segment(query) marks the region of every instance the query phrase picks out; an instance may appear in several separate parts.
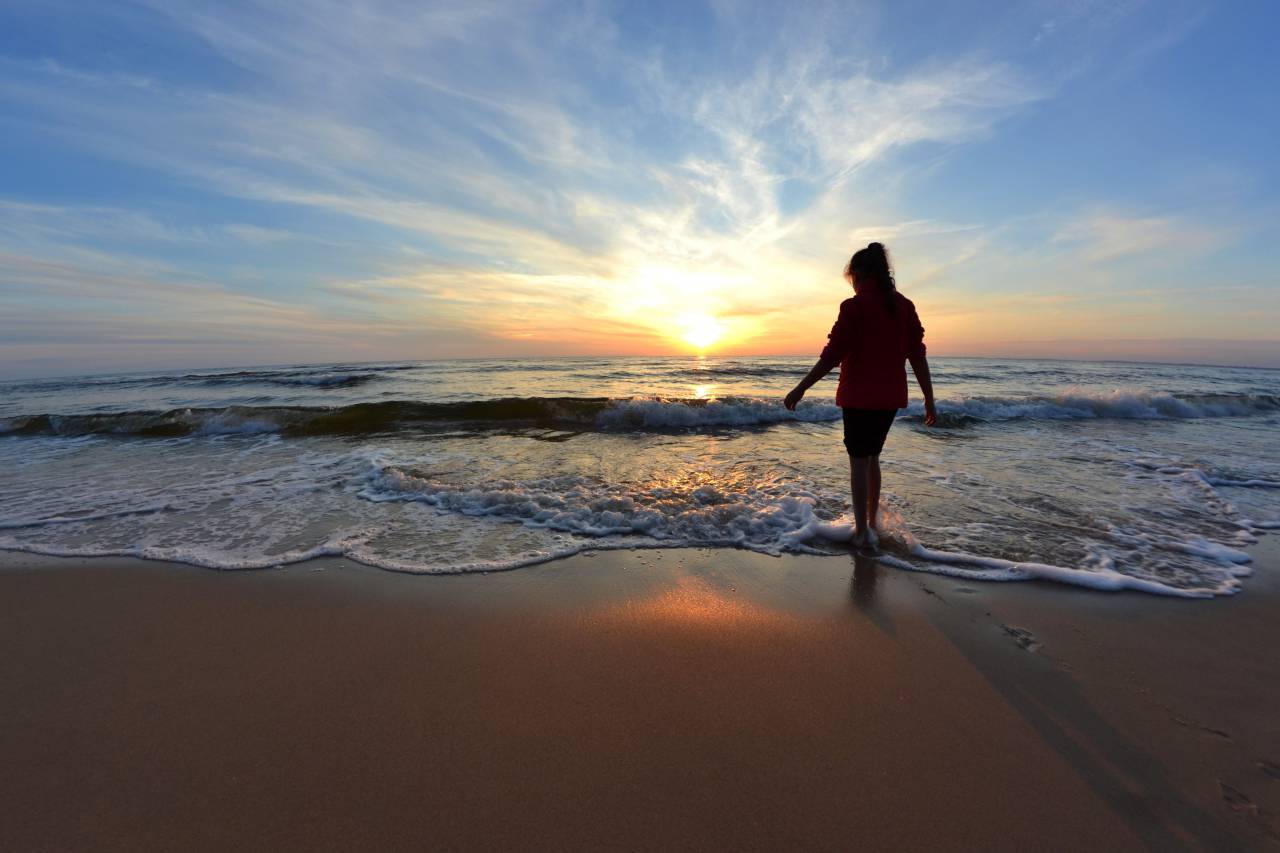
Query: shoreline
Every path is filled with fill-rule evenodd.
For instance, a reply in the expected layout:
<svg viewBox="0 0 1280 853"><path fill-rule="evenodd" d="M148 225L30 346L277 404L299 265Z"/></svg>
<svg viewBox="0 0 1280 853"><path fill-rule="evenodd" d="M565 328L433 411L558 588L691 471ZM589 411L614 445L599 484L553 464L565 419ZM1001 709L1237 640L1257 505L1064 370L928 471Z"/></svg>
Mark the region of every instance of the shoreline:
<svg viewBox="0 0 1280 853"><path fill-rule="evenodd" d="M71 561L113 562L176 566L223 574L278 572L335 562L373 571L417 577L450 577L483 576L529 571L567 560L588 559L599 555L650 552L677 554L739 552L767 559L849 559L850 554L794 551L772 553L739 546L672 545L659 540L610 547L586 543L563 552L478 565L460 565L441 570L416 567L391 561L365 560L318 546L302 553L292 552L279 563L265 557L250 564L228 566L196 561L136 555L132 553L79 554L74 547L21 548L0 546L0 571L35 561L54 566ZM1245 592L1255 571L1256 558L1252 552L1272 531L1252 528L1253 541L1237 548L1214 543L1218 551L1235 554L1233 575L1233 587L1228 591L1206 588L1184 588L1107 569L1085 569L933 549L917 545L908 548L891 539L875 559L884 569L978 585L1034 583L1113 594L1130 591L1147 596L1192 600L1210 600L1233 597ZM818 532L834 548L847 547L846 539ZM851 523L816 521L819 526L851 528ZM1273 554L1264 550L1270 558L1280 560L1280 548ZM936 568L920 568L920 563Z"/></svg>
<svg viewBox="0 0 1280 853"><path fill-rule="evenodd" d="M0 684L8 714L1 725L0 846L6 849L342 849L365 843L394 848L713 848L928 849L940 846L999 849L1279 849L1280 665L1274 661L1280 547L1262 536L1242 592L1206 602L1092 591L1036 580L982 583L892 569L865 560L699 549L593 552L506 573L418 577L322 558L279 569L229 572L116 558L79 559L0 554Z"/></svg>

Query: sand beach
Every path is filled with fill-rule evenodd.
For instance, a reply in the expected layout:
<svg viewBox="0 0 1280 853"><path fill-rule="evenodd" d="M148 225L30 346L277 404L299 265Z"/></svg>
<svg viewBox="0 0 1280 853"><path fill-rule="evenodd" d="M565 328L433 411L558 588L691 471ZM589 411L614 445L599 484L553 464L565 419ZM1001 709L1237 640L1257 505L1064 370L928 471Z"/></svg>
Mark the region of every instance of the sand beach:
<svg viewBox="0 0 1280 853"><path fill-rule="evenodd" d="M141 561L5 556L0 575L0 693L6 712L0 724L0 849L13 850L685 849L690 850L1276 850L1280 799L1280 665L1275 658L1278 548L1264 538L1247 592L1206 603L1130 593L1107 594L1039 582L980 584L893 569L860 558L770 557L737 550L626 551L583 555L518 572L432 577L387 573L333 558L259 572L223 572Z"/></svg>

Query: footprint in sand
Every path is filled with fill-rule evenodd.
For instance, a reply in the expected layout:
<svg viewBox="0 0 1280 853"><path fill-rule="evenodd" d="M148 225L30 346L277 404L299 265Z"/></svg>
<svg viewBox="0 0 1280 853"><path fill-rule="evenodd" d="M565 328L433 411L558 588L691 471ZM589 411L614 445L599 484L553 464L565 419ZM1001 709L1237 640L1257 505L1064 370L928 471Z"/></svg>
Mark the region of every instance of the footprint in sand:
<svg viewBox="0 0 1280 853"><path fill-rule="evenodd" d="M1222 798L1233 811L1248 813L1257 813L1258 809L1257 805L1243 792L1224 782L1219 780Z"/></svg>
<svg viewBox="0 0 1280 853"><path fill-rule="evenodd" d="M1038 640L1032 632L1019 627L1001 624L1001 628L1009 635L1019 647L1027 651L1033 652L1038 651L1042 644Z"/></svg>
<svg viewBox="0 0 1280 853"><path fill-rule="evenodd" d="M1185 728L1197 730L1210 735L1226 740L1231 741L1232 737L1229 733L1219 729L1196 722L1169 711L1170 719L1175 723Z"/></svg>
<svg viewBox="0 0 1280 853"><path fill-rule="evenodd" d="M1261 808L1248 796L1242 791L1218 779L1223 801L1233 811L1249 820L1267 836L1276 842L1280 842L1280 834L1271 825L1273 815Z"/></svg>

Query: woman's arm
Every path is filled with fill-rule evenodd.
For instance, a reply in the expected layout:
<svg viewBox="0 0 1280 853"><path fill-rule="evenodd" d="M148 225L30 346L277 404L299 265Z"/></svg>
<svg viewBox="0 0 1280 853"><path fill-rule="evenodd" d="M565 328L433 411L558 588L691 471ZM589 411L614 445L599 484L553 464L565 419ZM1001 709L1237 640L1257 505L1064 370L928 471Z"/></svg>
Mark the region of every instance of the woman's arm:
<svg viewBox="0 0 1280 853"><path fill-rule="evenodd" d="M789 411L794 411L807 390L829 373L839 362L829 361L820 358L807 374L784 399L784 405Z"/></svg>
<svg viewBox="0 0 1280 853"><path fill-rule="evenodd" d="M853 299L848 299L841 304L839 315L828 336L828 342L820 354L818 361L810 371L784 399L784 406L793 412L807 390L840 363L852 345L853 330L855 326L854 314L855 310Z"/></svg>
<svg viewBox="0 0 1280 853"><path fill-rule="evenodd" d="M936 424L936 413L930 369L925 355L922 354L909 359L914 374L924 396L925 414L925 424L930 427Z"/></svg>
<svg viewBox="0 0 1280 853"><path fill-rule="evenodd" d="M908 301L910 308L909 325L912 341L908 348L908 359L924 397L926 426L934 426L937 420L930 369L926 357L926 347L923 340L924 330L914 305Z"/></svg>

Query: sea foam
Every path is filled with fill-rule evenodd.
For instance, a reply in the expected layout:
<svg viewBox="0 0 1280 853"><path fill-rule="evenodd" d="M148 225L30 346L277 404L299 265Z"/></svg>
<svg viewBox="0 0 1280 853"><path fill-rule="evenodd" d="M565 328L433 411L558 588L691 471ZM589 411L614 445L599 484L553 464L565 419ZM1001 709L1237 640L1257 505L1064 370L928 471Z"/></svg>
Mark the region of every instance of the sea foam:
<svg viewBox="0 0 1280 853"><path fill-rule="evenodd" d="M525 482L499 481L477 488L438 482L393 465L371 463L361 497L373 501L415 501L467 516L493 518L590 537L638 535L670 545L739 546L773 554L781 553L795 541L794 532L803 529L814 518L815 496L806 493L778 494L777 484L740 485L737 489L691 479L658 480L644 485L613 484L582 476L568 475Z"/></svg>
<svg viewBox="0 0 1280 853"><path fill-rule="evenodd" d="M1237 564L1250 561L1249 556L1237 550L1201 539L1179 544L1185 551L1233 568L1212 585L1191 587L1177 586L1156 579L1124 574L1107 567L1079 568L1032 561L1016 561L958 551L950 551L928 548L918 542L900 515L889 507L882 507L878 526L880 545L883 551L876 556L881 562L901 568L972 580L1001 581L1045 580L1099 590L1114 591L1129 589L1168 596L1202 598L1235 593L1239 588L1238 575L1248 573L1238 569ZM851 541L855 529L851 519L835 522L812 521L808 528L794 533L798 539L814 535L840 542Z"/></svg>
<svg viewBox="0 0 1280 853"><path fill-rule="evenodd" d="M668 547L734 546L774 555L787 552L830 553L820 542L847 543L853 538L852 519L821 517L817 496L806 492L780 497L775 484L729 490L706 484L655 484L645 488L624 487L574 475L523 482L502 481L477 489L437 482L388 464L372 462L360 496L372 501L417 501L444 511L562 531L584 537L630 537L581 547L625 547L629 545ZM1170 548L1199 557L1223 569L1203 585L1176 585L1157 578L1123 573L1104 565L1073 567L928 548L919 543L899 514L885 506L880 526L885 562L915 570L967 578L1000 581L1041 579L1102 590L1129 589L1170 596L1201 597L1235 593L1250 557L1243 551L1193 535L1184 540L1156 539L1141 533L1123 534L1125 546L1149 549Z"/></svg>

